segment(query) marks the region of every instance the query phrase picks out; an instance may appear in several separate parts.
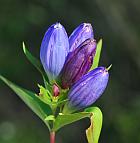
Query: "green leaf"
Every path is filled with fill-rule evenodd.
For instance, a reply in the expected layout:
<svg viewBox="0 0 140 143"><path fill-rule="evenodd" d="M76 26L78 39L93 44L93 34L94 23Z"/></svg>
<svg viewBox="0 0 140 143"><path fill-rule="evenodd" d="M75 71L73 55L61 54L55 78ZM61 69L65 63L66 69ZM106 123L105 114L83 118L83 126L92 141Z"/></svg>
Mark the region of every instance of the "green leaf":
<svg viewBox="0 0 140 143"><path fill-rule="evenodd" d="M68 114L59 114L56 119L54 123L53 131L56 131L62 127L66 125L74 122L87 117L90 117L91 113L83 112L78 112L80 113Z"/></svg>
<svg viewBox="0 0 140 143"><path fill-rule="evenodd" d="M90 118L91 125L90 126L86 131L86 135L87 137L88 143L98 143L99 138L102 126L102 114L101 110L97 107L90 107L86 109L85 108L85 112L93 113L92 114L92 116Z"/></svg>
<svg viewBox="0 0 140 143"><path fill-rule="evenodd" d="M101 38L97 44L96 52L94 58L92 66L90 70L92 70L98 67L99 62L100 58L101 51L102 47L102 40Z"/></svg>
<svg viewBox="0 0 140 143"><path fill-rule="evenodd" d="M55 116L54 115L50 115L46 117L45 120L46 121L55 121Z"/></svg>
<svg viewBox="0 0 140 143"><path fill-rule="evenodd" d="M27 58L37 69L41 74L42 75L46 88L48 86L47 83L49 82L48 79L48 78L42 69L42 66L39 60L32 55L27 49L23 41L23 51Z"/></svg>
<svg viewBox="0 0 140 143"><path fill-rule="evenodd" d="M32 55L27 49L25 46L24 41L23 43L23 51L29 61L42 73L42 66L39 60Z"/></svg>
<svg viewBox="0 0 140 143"><path fill-rule="evenodd" d="M36 97L40 99L38 100L40 100L45 103L49 105L53 104L52 103L51 99L50 95L51 96L49 91L47 90L49 89L46 89L42 86L38 84L38 88L39 86L40 92L38 96L36 93Z"/></svg>
<svg viewBox="0 0 140 143"><path fill-rule="evenodd" d="M50 107L48 106L37 98L35 95L36 94L30 91L20 87L8 80L4 77L1 75L0 74L0 79L6 84L21 98L28 106L29 107L33 110L33 112L37 114L45 123L49 128L49 126L47 122L45 122L45 118L51 113Z"/></svg>

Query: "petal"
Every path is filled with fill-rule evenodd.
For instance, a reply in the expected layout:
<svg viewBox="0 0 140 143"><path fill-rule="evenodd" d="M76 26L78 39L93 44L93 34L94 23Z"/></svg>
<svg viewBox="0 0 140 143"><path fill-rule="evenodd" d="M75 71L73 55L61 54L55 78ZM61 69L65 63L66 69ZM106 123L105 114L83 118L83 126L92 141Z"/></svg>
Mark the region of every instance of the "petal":
<svg viewBox="0 0 140 143"><path fill-rule="evenodd" d="M46 32L41 45L40 56L41 61L45 70L49 77L49 79L53 80L57 78L59 74L62 69L67 55L69 51L69 46L68 37L66 32L64 28L60 23L55 23L57 24L53 24Z"/></svg>
<svg viewBox="0 0 140 143"><path fill-rule="evenodd" d="M62 88L67 88L69 87L82 77L82 76L88 72L92 64L94 55L95 55L96 47L96 41L93 39L88 39L79 46L79 48L77 48L72 52L70 52L67 58L64 66L60 75L60 76L62 83Z"/></svg>
<svg viewBox="0 0 140 143"><path fill-rule="evenodd" d="M73 51L75 49L82 43L86 40L90 38L94 38L93 31L91 24L87 23L83 23L79 25L72 33L69 38L70 47L70 51Z"/></svg>
<svg viewBox="0 0 140 143"><path fill-rule="evenodd" d="M83 76L80 80L78 80L76 84L71 88L69 94L68 93L69 102L69 106L76 107L74 108L81 109L91 105L92 104L101 96L105 89L107 85L109 77L109 74L107 70L103 67L99 67Z"/></svg>

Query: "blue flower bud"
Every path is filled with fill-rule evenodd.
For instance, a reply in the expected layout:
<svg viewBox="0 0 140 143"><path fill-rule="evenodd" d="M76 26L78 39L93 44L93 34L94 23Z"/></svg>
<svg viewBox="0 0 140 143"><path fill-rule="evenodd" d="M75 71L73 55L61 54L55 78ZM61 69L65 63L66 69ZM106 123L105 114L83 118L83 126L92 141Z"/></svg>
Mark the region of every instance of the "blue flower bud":
<svg viewBox="0 0 140 143"><path fill-rule="evenodd" d="M67 34L64 28L60 23L56 23L51 26L50 27L45 34L43 39L42 41L40 53L40 58L43 66L50 80L51 81L55 80L58 76L63 67L66 57L69 51L69 43Z"/></svg>
<svg viewBox="0 0 140 143"><path fill-rule="evenodd" d="M75 49L82 43L86 40L90 38L94 38L93 31L91 24L87 23L83 23L79 25L72 33L69 38L70 47L70 51L73 51Z"/></svg>
<svg viewBox="0 0 140 143"><path fill-rule="evenodd" d="M76 109L81 109L86 107L92 104L101 96L105 89L107 85L109 77L109 74L107 69L103 67L99 67L91 71L85 75L73 85L68 94L69 103L68 104L69 107L72 107Z"/></svg>
<svg viewBox="0 0 140 143"><path fill-rule="evenodd" d="M89 39L84 42L77 48L74 51L70 52L67 58L61 73L60 75L61 83L61 87L64 88L64 89L69 87L78 80L85 74L87 73L92 65L93 61L93 58L95 54L96 48L96 41L93 39Z"/></svg>

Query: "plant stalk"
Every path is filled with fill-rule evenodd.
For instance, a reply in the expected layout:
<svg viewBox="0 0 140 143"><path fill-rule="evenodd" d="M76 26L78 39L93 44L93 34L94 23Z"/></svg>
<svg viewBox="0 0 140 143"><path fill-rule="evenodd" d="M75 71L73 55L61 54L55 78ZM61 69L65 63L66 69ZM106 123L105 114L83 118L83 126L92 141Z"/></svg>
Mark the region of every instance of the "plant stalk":
<svg viewBox="0 0 140 143"><path fill-rule="evenodd" d="M50 143L55 143L55 132L53 131L54 132L50 132Z"/></svg>

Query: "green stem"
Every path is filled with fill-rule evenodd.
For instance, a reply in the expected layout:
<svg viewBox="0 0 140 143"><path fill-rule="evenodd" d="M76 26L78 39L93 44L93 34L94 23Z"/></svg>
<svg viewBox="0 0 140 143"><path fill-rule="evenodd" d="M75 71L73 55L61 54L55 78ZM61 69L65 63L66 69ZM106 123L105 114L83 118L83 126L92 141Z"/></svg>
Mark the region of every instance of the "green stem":
<svg viewBox="0 0 140 143"><path fill-rule="evenodd" d="M53 131L51 132L50 133L50 143L55 143L55 132Z"/></svg>

